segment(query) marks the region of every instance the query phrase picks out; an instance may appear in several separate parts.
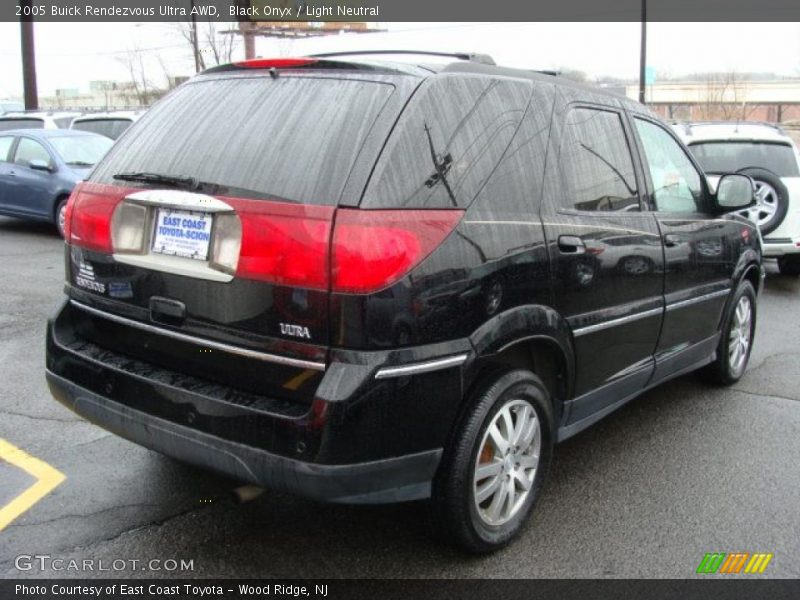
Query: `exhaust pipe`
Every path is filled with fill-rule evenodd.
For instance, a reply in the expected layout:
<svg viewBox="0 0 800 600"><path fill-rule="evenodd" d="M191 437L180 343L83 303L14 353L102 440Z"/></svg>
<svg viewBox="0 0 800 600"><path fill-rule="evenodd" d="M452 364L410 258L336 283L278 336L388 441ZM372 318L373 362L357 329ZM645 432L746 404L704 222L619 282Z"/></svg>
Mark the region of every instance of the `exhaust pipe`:
<svg viewBox="0 0 800 600"><path fill-rule="evenodd" d="M241 504L253 501L266 491L261 487L253 485L245 485L234 489L233 492L234 499L236 502Z"/></svg>

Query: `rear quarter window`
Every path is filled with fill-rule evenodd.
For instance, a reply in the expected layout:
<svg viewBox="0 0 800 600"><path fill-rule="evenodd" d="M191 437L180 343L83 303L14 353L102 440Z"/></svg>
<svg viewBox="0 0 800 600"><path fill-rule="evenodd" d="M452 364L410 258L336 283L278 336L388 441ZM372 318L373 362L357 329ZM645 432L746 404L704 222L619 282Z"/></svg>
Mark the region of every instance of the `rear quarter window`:
<svg viewBox="0 0 800 600"><path fill-rule="evenodd" d="M15 118L13 119L0 119L0 131L16 129L44 129L44 121L40 119L28 118Z"/></svg>
<svg viewBox="0 0 800 600"><path fill-rule="evenodd" d="M798 162L793 148L788 144L761 142L731 142L720 141L690 144L689 148L705 172L718 174L731 173L750 167L755 167L769 170L781 177L799 177Z"/></svg>
<svg viewBox="0 0 800 600"><path fill-rule="evenodd" d="M71 128L74 129L99 134L114 140L118 139L122 134L132 123L132 119L89 119L91 120L76 121L72 123Z"/></svg>
<svg viewBox="0 0 800 600"><path fill-rule="evenodd" d="M444 74L432 77L423 82L403 112L378 161L360 206L367 208L443 208L468 206L486 182L508 147L523 117L531 94L532 84L528 82Z"/></svg>
<svg viewBox="0 0 800 600"><path fill-rule="evenodd" d="M284 74L276 78L265 75L241 77L199 79L179 88L148 111L114 147L94 173L92 181L114 184L113 174L123 172L147 172L196 178L212 185L212 193L274 199L308 204L335 205L365 137L394 89L394 85L364 80L304 77Z"/></svg>

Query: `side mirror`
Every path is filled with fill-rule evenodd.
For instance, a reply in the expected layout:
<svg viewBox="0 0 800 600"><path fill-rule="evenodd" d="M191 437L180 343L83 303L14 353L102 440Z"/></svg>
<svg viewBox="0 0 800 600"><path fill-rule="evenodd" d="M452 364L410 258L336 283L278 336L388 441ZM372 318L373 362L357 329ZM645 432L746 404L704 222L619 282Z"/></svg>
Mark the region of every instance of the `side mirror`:
<svg viewBox="0 0 800 600"><path fill-rule="evenodd" d="M731 211L744 209L753 205L755 201L755 185L752 179L748 176L740 174L726 174L721 177L718 182L715 197L716 205L721 212Z"/></svg>
<svg viewBox="0 0 800 600"><path fill-rule="evenodd" d="M44 171L51 172L53 169L50 163L42 159L34 159L29 162L29 167L34 170Z"/></svg>

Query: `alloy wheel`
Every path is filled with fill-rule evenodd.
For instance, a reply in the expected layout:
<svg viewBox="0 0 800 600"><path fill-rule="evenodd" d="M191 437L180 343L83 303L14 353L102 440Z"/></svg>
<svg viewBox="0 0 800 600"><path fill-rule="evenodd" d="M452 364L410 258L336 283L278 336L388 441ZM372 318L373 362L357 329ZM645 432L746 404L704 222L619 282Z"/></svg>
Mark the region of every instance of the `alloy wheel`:
<svg viewBox="0 0 800 600"><path fill-rule="evenodd" d="M748 353L751 341L752 317L752 304L750 298L746 296L742 296L736 306L733 318L733 322L730 329L728 349L729 357L729 363L731 370L734 374L739 375L744 368Z"/></svg>
<svg viewBox="0 0 800 600"><path fill-rule="evenodd" d="M529 402L519 399L507 401L493 418L483 437L476 456L473 480L473 497L478 516L487 524L493 526L503 525L519 513L529 495L536 475L541 448L541 426L535 410Z"/></svg>

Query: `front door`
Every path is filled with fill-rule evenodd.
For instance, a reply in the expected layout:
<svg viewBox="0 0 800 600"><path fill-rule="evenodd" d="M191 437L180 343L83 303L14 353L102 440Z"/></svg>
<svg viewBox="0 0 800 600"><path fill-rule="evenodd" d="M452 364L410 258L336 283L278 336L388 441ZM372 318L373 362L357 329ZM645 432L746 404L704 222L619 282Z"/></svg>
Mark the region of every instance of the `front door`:
<svg viewBox="0 0 800 600"><path fill-rule="evenodd" d="M743 233L749 236L749 230L734 220L714 217L707 212L708 190L703 176L688 154L669 130L657 122L638 116L633 119L645 163L650 201L661 231L665 250L664 298L666 307L663 330L656 350L657 379L692 367L712 355L717 343L717 335L725 302L731 288L734 268Z"/></svg>

